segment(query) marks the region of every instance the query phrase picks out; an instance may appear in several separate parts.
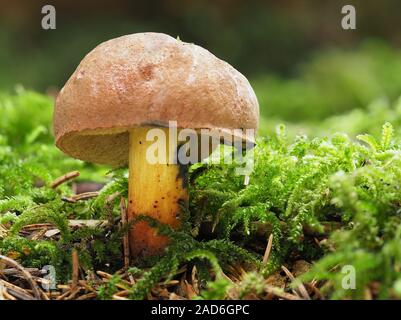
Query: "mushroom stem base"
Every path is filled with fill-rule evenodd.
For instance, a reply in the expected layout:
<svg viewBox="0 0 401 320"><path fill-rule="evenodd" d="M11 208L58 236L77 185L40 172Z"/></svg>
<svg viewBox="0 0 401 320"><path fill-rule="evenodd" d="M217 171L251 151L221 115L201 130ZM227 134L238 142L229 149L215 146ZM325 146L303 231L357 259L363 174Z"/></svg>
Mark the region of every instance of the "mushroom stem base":
<svg viewBox="0 0 401 320"><path fill-rule="evenodd" d="M151 127L134 128L130 133L129 162L129 188L128 217L130 220L142 215L148 216L164 224L169 225L174 228L179 228L183 212L183 207L188 207L188 193L186 183L187 167L179 164L169 163L153 163L149 157L164 150L167 157L171 151L169 147L170 143L176 143L169 141L169 128L157 128L165 133L165 140L159 138L157 141L147 141L146 136ZM132 226L129 234L130 250L133 258L138 258L160 254L169 243L169 239L165 236L158 235L157 230L149 226L148 222L144 221L139 221ZM154 154L155 143L159 149ZM172 148L175 153L177 148Z"/></svg>

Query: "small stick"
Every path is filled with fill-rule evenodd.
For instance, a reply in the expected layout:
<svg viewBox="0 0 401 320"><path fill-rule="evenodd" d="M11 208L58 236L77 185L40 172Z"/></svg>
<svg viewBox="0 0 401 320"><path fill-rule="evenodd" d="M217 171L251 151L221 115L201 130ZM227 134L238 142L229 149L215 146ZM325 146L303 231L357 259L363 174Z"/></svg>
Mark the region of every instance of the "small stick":
<svg viewBox="0 0 401 320"><path fill-rule="evenodd" d="M78 253L76 249L73 249L72 252L72 290L73 290L77 287L79 278L79 260Z"/></svg>
<svg viewBox="0 0 401 320"><path fill-rule="evenodd" d="M3 297L8 300L17 300L17 298L10 294L9 294L7 290L9 289L4 288L4 290L2 292Z"/></svg>
<svg viewBox="0 0 401 320"><path fill-rule="evenodd" d="M129 300L129 299L119 296L118 297L115 293L113 296L114 301L115 300Z"/></svg>
<svg viewBox="0 0 401 320"><path fill-rule="evenodd" d="M7 288L7 292L14 297L19 299L22 300L37 300L33 297L23 293L10 288Z"/></svg>
<svg viewBox="0 0 401 320"><path fill-rule="evenodd" d="M48 299L52 298L56 298L62 294L58 291L53 291L55 292L51 291L53 292L49 292L45 294L50 298Z"/></svg>
<svg viewBox="0 0 401 320"><path fill-rule="evenodd" d="M42 290L40 288L41 297L42 295L43 300L50 300L50 299L46 293Z"/></svg>
<svg viewBox="0 0 401 320"><path fill-rule="evenodd" d="M93 198L98 196L99 194L98 190L93 192L87 192L76 195L74 195L70 197L63 196L62 199L62 200L70 203L74 203L81 200L85 200Z"/></svg>
<svg viewBox="0 0 401 320"><path fill-rule="evenodd" d="M54 225L50 223L38 223L36 224L32 224L23 226L22 229L23 230L31 231L34 230L45 228L51 227Z"/></svg>
<svg viewBox="0 0 401 320"><path fill-rule="evenodd" d="M69 203L74 203L77 202L73 199L69 197L63 196L62 195L61 200Z"/></svg>
<svg viewBox="0 0 401 320"><path fill-rule="evenodd" d="M128 276L129 282L132 284L130 285L134 285L135 284L135 280L133 276L131 275L133 274L129 274Z"/></svg>
<svg viewBox="0 0 401 320"><path fill-rule="evenodd" d="M267 293L270 293L280 298L287 300L300 300L300 298L298 296L287 293L282 290L282 289L268 285L267 284L264 288Z"/></svg>
<svg viewBox="0 0 401 320"><path fill-rule="evenodd" d="M2 287L13 289L13 290L21 292L23 294L29 295L32 299L33 298L26 289L21 288L13 284L8 282L8 281L1 279L0 280L0 285L4 286Z"/></svg>
<svg viewBox="0 0 401 320"><path fill-rule="evenodd" d="M129 243L128 232L126 232L123 237L123 243L124 263L124 269L128 271L130 260L130 254ZM120 203L121 219L123 229L127 224L128 222L127 214L127 210L125 201L124 197L121 197Z"/></svg>
<svg viewBox="0 0 401 320"><path fill-rule="evenodd" d="M198 279L197 274L197 269L195 265L194 265L192 269L191 275L192 285L194 290L197 295L199 295L200 292L199 287Z"/></svg>
<svg viewBox="0 0 401 320"><path fill-rule="evenodd" d="M100 194L99 193L98 191L94 191L92 192L87 192L72 196L71 199L73 199L73 201L85 200L96 197Z"/></svg>
<svg viewBox="0 0 401 320"><path fill-rule="evenodd" d="M56 298L56 300L65 300L65 298L71 294L71 290L68 290L61 295Z"/></svg>
<svg viewBox="0 0 401 320"><path fill-rule="evenodd" d="M106 272L99 270L97 272L96 270L96 275L97 273L100 277L108 279L112 278L112 275Z"/></svg>
<svg viewBox="0 0 401 320"><path fill-rule="evenodd" d="M47 229L41 229L37 231L35 231L32 235L31 233L30 239L33 240L38 240L42 238L45 234L47 231Z"/></svg>
<svg viewBox="0 0 401 320"><path fill-rule="evenodd" d="M92 298L96 298L97 296L96 292L91 292L86 294L85 294L78 297L76 300L87 300Z"/></svg>
<svg viewBox="0 0 401 320"><path fill-rule="evenodd" d="M322 294L318 288L317 288L313 282L305 284L312 290L317 298L321 300L324 300L324 298Z"/></svg>
<svg viewBox="0 0 401 320"><path fill-rule="evenodd" d="M131 287L131 283L123 279L121 279L121 282L117 283L116 286L117 287L123 290L126 290ZM102 271L96 271L96 272L102 279L102 281L107 282L113 277L112 275Z"/></svg>
<svg viewBox="0 0 401 320"><path fill-rule="evenodd" d="M74 299L79 292L80 292L81 288L77 286L77 287L74 288L66 298L65 296L65 300L70 300Z"/></svg>
<svg viewBox="0 0 401 320"><path fill-rule="evenodd" d="M3 288L3 293L7 290L8 293L17 298L24 300L37 300L25 290L8 282L4 280L0 279L0 283L3 285L4 289Z"/></svg>
<svg viewBox="0 0 401 320"><path fill-rule="evenodd" d="M0 274L2 274L6 276L15 276L19 274L20 273L19 270L17 270L13 268L12 269L10 268L11 269L6 269L0 270ZM47 273L43 271L36 268L26 268L24 269L32 274L30 275L37 276L42 276Z"/></svg>
<svg viewBox="0 0 401 320"><path fill-rule="evenodd" d="M270 253L272 248L273 236L272 232L269 237L268 241L264 255L262 262L265 265L267 262L269 258Z"/></svg>
<svg viewBox="0 0 401 320"><path fill-rule="evenodd" d="M114 295L117 296L121 297L124 296L128 296L131 291L129 290L123 290L118 292Z"/></svg>
<svg viewBox="0 0 401 320"><path fill-rule="evenodd" d="M311 299L305 287L301 282L298 286L298 289L303 298L307 300L311 300ZM281 266L282 269L290 279L292 281L296 280L295 279L295 278L291 272L284 266Z"/></svg>
<svg viewBox="0 0 401 320"><path fill-rule="evenodd" d="M30 285L33 291L34 295L37 299L40 299L41 297L38 285L32 277L30 273L24 269L21 265L14 260L8 257L1 255L0 254L0 259L10 266L20 270L21 273Z"/></svg>
<svg viewBox="0 0 401 320"><path fill-rule="evenodd" d="M173 286L174 286L180 283L178 280L170 280L169 282L165 283L162 284L166 287Z"/></svg>
<svg viewBox="0 0 401 320"><path fill-rule="evenodd" d="M68 220L68 226L73 228L75 227L79 228L80 227L88 227L92 228L99 227L103 227L107 225L109 221L105 220Z"/></svg>
<svg viewBox="0 0 401 320"><path fill-rule="evenodd" d="M185 298L178 295L174 293L171 293L169 296L169 300L189 300Z"/></svg>
<svg viewBox="0 0 401 320"><path fill-rule="evenodd" d="M80 175L79 171L73 171L59 177L53 181L50 185L50 187L54 189L58 187L58 186L62 184L79 176Z"/></svg>
<svg viewBox="0 0 401 320"><path fill-rule="evenodd" d="M82 287L87 291L94 293L96 293L96 290L90 286L87 282L88 281L83 280L79 280L79 285Z"/></svg>

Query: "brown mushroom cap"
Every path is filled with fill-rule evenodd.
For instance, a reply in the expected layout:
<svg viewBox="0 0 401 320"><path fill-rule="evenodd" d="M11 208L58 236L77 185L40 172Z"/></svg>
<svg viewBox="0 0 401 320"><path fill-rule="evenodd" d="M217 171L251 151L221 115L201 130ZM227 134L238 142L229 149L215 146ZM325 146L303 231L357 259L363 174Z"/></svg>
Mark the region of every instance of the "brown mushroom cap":
<svg viewBox="0 0 401 320"><path fill-rule="evenodd" d="M87 54L60 92L56 100L54 116L54 130L57 146L70 156L90 162L120 166L128 163L129 129L138 126L168 126L168 121L176 121L179 128L206 129L257 129L259 117L259 108L257 99L247 79L240 73L227 63L219 59L205 49L193 44L182 42L162 33L139 33L120 37L104 42ZM243 141L248 138L242 136Z"/></svg>

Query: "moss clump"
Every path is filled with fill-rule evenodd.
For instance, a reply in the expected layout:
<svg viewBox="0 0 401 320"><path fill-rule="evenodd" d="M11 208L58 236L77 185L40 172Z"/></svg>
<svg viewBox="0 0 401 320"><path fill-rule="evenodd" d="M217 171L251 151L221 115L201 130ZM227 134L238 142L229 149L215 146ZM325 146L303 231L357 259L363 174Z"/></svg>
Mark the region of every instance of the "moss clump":
<svg viewBox="0 0 401 320"><path fill-rule="evenodd" d="M136 283L127 289L132 299L143 299L157 283L173 278L183 264L197 269L200 285L199 298L225 298L232 286L223 275L236 266L251 271L238 285L239 298L251 294L260 294L263 288L251 283L263 281L282 265L301 259L314 263L310 271L300 277L304 281L315 279L325 284L322 291L329 298L364 298L365 289L376 283L375 298L400 297L401 239L400 190L401 172L401 150L397 133L389 123L384 123L380 137L363 134L354 139L341 132L327 137L310 138L301 135L293 139L288 138L285 127L278 125L276 134L260 138L254 152L244 156L249 159L253 155L254 165L248 185L236 171L240 164L198 164L190 167L191 201L187 220L183 222L184 228L178 232L149 219L149 223L171 238L171 244L163 257L147 261L135 262L130 272L135 273ZM24 92L16 96L3 96L0 100L0 109L11 122L0 122L0 254L9 255L29 267L55 266L59 281L69 280L71 270L71 249L78 249L81 266L85 271L101 269L112 273L122 268L121 240L129 226L119 227L119 196L127 196L127 174L125 168L114 171L105 179L106 171L63 156L52 144L49 117L32 114L32 124L19 122L26 108L50 110L51 101L36 93ZM97 198L73 203L62 200L72 192L69 183L54 190L49 187L51 181L62 174L77 169L81 171L85 179L107 182ZM56 237L34 239L24 231L27 225L49 223L60 232ZM70 219L105 219L110 223L104 227L70 228ZM356 290L345 290L342 285L343 277L342 266L352 265L356 272ZM108 284L99 288L99 298L111 298L122 279L116 274ZM261 264L269 234L273 234L273 244L267 264Z"/></svg>

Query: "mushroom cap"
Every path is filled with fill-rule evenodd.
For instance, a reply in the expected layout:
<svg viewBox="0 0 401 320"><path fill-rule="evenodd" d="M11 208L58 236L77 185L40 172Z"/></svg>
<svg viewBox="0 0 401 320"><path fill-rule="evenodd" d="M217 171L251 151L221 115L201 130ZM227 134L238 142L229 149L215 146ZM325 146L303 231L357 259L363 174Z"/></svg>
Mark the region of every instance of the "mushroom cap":
<svg viewBox="0 0 401 320"><path fill-rule="evenodd" d="M54 132L57 146L68 155L89 162L121 166L128 163L129 129L139 126L168 126L169 121L177 121L177 128L206 129L217 129L224 133L228 129L257 129L259 117L259 105L255 94L247 79L238 71L203 48L193 44L183 42L165 34L157 33L137 33L116 38L102 43L86 55L60 92L56 100L54 115ZM247 142L253 142L251 138L242 134L237 138Z"/></svg>

